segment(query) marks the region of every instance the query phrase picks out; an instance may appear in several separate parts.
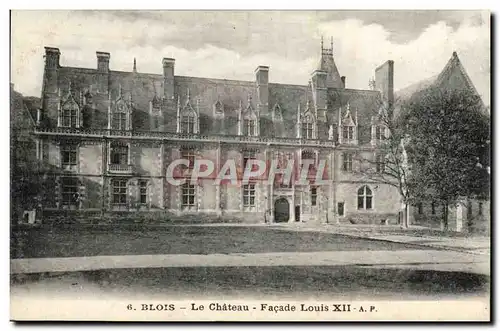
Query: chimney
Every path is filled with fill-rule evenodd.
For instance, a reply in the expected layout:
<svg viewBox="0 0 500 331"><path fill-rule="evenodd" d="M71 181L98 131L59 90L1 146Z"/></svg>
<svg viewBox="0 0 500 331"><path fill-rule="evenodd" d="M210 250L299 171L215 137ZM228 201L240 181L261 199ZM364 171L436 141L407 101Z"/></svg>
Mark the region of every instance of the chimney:
<svg viewBox="0 0 500 331"><path fill-rule="evenodd" d="M394 60L388 60L383 64L377 68L376 67L375 74L375 89L381 92L383 100L387 102L389 107L392 107L394 100Z"/></svg>
<svg viewBox="0 0 500 331"><path fill-rule="evenodd" d="M174 100L174 85L175 63L175 59L171 58L163 58L162 63L163 67L164 89L164 98Z"/></svg>
<svg viewBox="0 0 500 331"><path fill-rule="evenodd" d="M345 76L341 76L341 79L342 83L344 89L346 86L345 82L346 78Z"/></svg>
<svg viewBox="0 0 500 331"><path fill-rule="evenodd" d="M60 65L59 63L60 57L60 51L58 48L50 47L45 47L45 68L48 69L58 69Z"/></svg>
<svg viewBox="0 0 500 331"><path fill-rule="evenodd" d="M98 71L107 73L109 70L110 53L97 51L96 53L97 59L97 67Z"/></svg>
<svg viewBox="0 0 500 331"><path fill-rule="evenodd" d="M269 91L268 87L269 79L269 66L258 66L255 71L257 88L257 101L260 114L264 114L268 113L269 109L269 104L268 106L269 98Z"/></svg>

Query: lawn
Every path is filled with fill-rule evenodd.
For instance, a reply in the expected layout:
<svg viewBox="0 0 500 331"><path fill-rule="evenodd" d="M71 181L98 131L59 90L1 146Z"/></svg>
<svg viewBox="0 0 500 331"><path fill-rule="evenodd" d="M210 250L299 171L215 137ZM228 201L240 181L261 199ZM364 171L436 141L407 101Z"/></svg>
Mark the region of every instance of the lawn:
<svg viewBox="0 0 500 331"><path fill-rule="evenodd" d="M76 226L63 228L43 228L19 229L14 231L11 236L11 258L71 257L78 256L118 255L167 254L216 254L282 252L348 251L361 250L385 250L426 249L421 246L363 239L340 235L316 232L299 232L253 226L172 226L127 228L108 226L80 227Z"/></svg>

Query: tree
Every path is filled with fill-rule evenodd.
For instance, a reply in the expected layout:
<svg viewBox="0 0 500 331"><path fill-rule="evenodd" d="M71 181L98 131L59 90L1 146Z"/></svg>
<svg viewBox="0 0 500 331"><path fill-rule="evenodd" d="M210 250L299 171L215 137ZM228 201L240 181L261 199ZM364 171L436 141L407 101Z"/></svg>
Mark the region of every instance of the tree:
<svg viewBox="0 0 500 331"><path fill-rule="evenodd" d="M360 153L357 155L358 161L362 165L359 169L360 174L367 179L377 183L390 185L396 188L399 194L401 202L401 212L402 216L401 223L402 227L409 228L408 206L410 199L411 190L409 189L408 172L406 159L405 142L406 136L404 124L399 116L395 116L393 105L383 101L379 100L375 108L371 121L373 131L372 136L373 150L369 153Z"/></svg>
<svg viewBox="0 0 500 331"><path fill-rule="evenodd" d="M451 90L432 87L422 91L413 96L403 107L406 129L408 136L407 148L411 173L409 180L414 201L434 201L443 205L443 230L448 228L448 207L454 205L463 197L472 198L483 197L489 189L489 159L488 155L490 138L489 117L483 107L480 97L468 90Z"/></svg>

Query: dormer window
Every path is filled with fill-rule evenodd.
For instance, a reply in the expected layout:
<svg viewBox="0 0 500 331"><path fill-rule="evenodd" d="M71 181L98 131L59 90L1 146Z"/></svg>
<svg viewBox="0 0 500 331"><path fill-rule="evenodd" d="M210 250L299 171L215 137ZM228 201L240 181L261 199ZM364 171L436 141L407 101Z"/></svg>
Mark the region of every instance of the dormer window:
<svg viewBox="0 0 500 331"><path fill-rule="evenodd" d="M338 114L338 123L339 129L338 137L339 143L348 144L357 144L358 135L357 134L358 124L357 115L357 111L354 115L354 118L352 115L349 104L347 104L344 111L340 107Z"/></svg>
<svg viewBox="0 0 500 331"><path fill-rule="evenodd" d="M64 105L62 112L62 126L67 127L76 127L77 123L78 115L78 106L74 103L71 103Z"/></svg>
<svg viewBox="0 0 500 331"><path fill-rule="evenodd" d="M191 104L190 93L188 89L187 94L187 99L184 107L181 107L180 98L178 99L177 116L177 132L187 134L198 134L200 129L199 126L199 106L197 101L196 106L196 111Z"/></svg>
<svg viewBox="0 0 500 331"><path fill-rule="evenodd" d="M76 128L80 127L80 107L73 95L71 83L70 83L66 97L64 97L59 105L59 110L58 125L62 127L67 127Z"/></svg>
<svg viewBox="0 0 500 331"><path fill-rule="evenodd" d="M116 110L113 114L113 129L120 130L126 130L127 124L127 113L123 107L123 104L122 107L118 106Z"/></svg>
<svg viewBox="0 0 500 331"><path fill-rule="evenodd" d="M108 121L109 129L122 130L131 130L131 110L132 100L130 94L128 102L122 97L122 89L120 85L118 96L113 107L110 100L110 106L108 116Z"/></svg>
<svg viewBox="0 0 500 331"><path fill-rule="evenodd" d="M257 136L256 131L256 120L250 119L246 119L244 120L243 129L243 134L246 136Z"/></svg>
<svg viewBox="0 0 500 331"><path fill-rule="evenodd" d="M305 122L307 123L302 123L302 138L307 139L314 139L314 134L313 123L311 123Z"/></svg>
<svg viewBox="0 0 500 331"><path fill-rule="evenodd" d="M352 126L344 126L343 129L343 139L346 140L353 140L354 138L354 127Z"/></svg>
<svg viewBox="0 0 500 331"><path fill-rule="evenodd" d="M182 116L181 131L181 133L186 133L190 134L195 133L195 116L191 114L187 114Z"/></svg>
<svg viewBox="0 0 500 331"><path fill-rule="evenodd" d="M298 138L307 139L316 139L316 121L312 111L310 108L309 101L307 101L306 110L302 114L300 109L300 105L299 103L297 116L298 122L297 124L298 128Z"/></svg>

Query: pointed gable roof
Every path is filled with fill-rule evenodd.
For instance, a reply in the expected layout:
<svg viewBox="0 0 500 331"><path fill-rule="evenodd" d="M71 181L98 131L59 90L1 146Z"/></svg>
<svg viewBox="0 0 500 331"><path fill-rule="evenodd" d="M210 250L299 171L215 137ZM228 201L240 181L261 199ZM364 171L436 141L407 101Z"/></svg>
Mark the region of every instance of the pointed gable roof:
<svg viewBox="0 0 500 331"><path fill-rule="evenodd" d="M323 48L323 39L321 42L321 58L317 67L317 70L325 71L327 73L327 77L326 81L327 87L332 88L342 88L343 84L333 56L333 39L331 43L331 48Z"/></svg>

